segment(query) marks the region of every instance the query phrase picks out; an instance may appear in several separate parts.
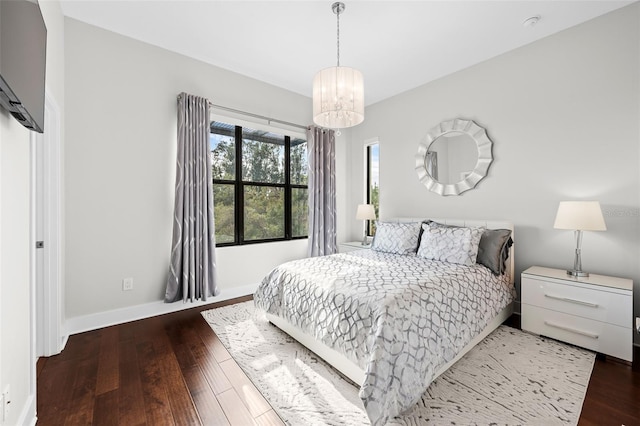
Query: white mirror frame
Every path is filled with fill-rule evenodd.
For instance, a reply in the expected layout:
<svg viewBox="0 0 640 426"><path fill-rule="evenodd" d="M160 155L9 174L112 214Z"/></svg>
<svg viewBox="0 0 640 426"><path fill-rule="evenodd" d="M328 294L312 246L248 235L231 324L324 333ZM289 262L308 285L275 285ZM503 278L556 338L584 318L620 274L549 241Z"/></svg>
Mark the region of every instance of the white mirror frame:
<svg viewBox="0 0 640 426"><path fill-rule="evenodd" d="M493 159L492 154L492 143L487 134L486 129L480 126L471 120L461 118L457 118L452 120L444 121L430 130L419 146L418 151L415 157L416 164L415 168L419 179L429 190L440 195L458 195L465 191L474 188L486 175ZM454 132L466 134L472 138L476 144L478 151L478 159L474 169L465 179L453 184L444 184L435 179L428 173L425 163L425 158L430 145L439 137Z"/></svg>

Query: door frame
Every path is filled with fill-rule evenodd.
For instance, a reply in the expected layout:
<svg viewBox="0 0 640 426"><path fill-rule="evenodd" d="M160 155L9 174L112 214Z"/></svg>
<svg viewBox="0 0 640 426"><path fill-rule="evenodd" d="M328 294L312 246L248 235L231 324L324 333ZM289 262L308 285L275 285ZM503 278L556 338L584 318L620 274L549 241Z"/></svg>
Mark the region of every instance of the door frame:
<svg viewBox="0 0 640 426"><path fill-rule="evenodd" d="M63 302L62 279L62 215L61 202L62 196L61 173L61 137L60 110L57 103L48 91L45 91L45 116L44 133L31 132L31 231L30 235L32 323L33 327L32 352L36 359L41 356L51 356L61 352L65 342L62 329L62 312ZM43 262L38 266L36 252L36 209L41 209L42 223L41 237L44 243L43 254ZM43 188L42 205L36 202L36 184L39 171L42 175ZM37 164L42 164L41 170L38 170ZM38 327L38 318L43 319ZM37 162L40 155L41 161Z"/></svg>

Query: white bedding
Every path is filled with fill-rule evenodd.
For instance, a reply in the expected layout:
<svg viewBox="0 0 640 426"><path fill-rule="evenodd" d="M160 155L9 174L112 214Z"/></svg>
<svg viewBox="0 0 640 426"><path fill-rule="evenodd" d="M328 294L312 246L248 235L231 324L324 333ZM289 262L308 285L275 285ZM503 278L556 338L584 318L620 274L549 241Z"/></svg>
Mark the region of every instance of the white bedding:
<svg viewBox="0 0 640 426"><path fill-rule="evenodd" d="M434 378L439 368L455 357L499 312L513 301L516 293L508 275L496 277L483 265L467 266L427 260L414 255L397 255L368 250L292 261L279 266L264 279L254 296L256 306L287 321L326 345L341 353L364 370L365 376L359 393L372 424L380 425L414 405Z"/></svg>

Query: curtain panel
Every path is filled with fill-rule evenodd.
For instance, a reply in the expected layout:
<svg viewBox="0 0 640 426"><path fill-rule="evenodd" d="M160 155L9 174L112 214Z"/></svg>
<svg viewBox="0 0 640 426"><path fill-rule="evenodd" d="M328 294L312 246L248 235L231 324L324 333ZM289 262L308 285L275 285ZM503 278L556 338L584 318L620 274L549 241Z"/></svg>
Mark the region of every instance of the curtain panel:
<svg viewBox="0 0 640 426"><path fill-rule="evenodd" d="M336 192L335 161L335 131L314 126L310 126L307 130L308 161L309 167L308 192L309 196L308 200L309 216L308 256L313 257L337 253L336 230Z"/></svg>
<svg viewBox="0 0 640 426"><path fill-rule="evenodd" d="M215 233L209 140L209 103L207 99L182 93L178 96L176 177L171 256L170 267L165 296L165 302L205 300L209 297L219 294L216 281Z"/></svg>

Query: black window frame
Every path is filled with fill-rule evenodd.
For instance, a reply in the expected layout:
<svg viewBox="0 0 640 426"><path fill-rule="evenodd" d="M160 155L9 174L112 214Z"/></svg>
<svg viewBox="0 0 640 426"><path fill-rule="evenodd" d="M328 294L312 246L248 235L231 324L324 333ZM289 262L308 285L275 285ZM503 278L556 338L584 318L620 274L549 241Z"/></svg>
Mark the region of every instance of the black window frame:
<svg viewBox="0 0 640 426"><path fill-rule="evenodd" d="M293 236L292 205L292 188L308 190L308 184L291 184L291 136L280 133L284 138L284 183L275 183L248 181L243 180L242 158L243 140L243 126L228 123L224 124L235 125L234 139L235 147L235 179L217 179L212 176L212 185L219 184L234 185L234 242L216 243L216 247L221 247L245 245L304 239L308 239L308 231L306 236ZM244 240L244 190L245 186L256 186L280 188L284 188L284 237L275 238ZM214 120L210 124L210 134L213 125Z"/></svg>

